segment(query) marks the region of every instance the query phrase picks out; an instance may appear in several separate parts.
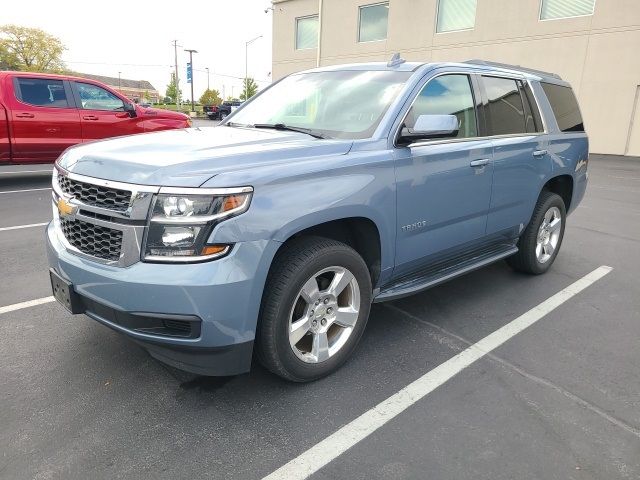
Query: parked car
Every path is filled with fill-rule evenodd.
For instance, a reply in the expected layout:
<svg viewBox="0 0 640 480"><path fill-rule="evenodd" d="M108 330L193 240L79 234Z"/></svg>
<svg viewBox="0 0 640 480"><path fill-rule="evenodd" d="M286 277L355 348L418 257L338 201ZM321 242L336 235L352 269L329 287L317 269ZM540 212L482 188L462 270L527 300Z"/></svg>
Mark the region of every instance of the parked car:
<svg viewBox="0 0 640 480"><path fill-rule="evenodd" d="M207 117L211 120L217 120L219 117L219 106L215 105L204 105L203 107L203 111Z"/></svg>
<svg viewBox="0 0 640 480"><path fill-rule="evenodd" d="M231 101L226 101L221 104L218 108L218 112L217 119L223 120L238 108L244 102L236 100Z"/></svg>
<svg viewBox="0 0 640 480"><path fill-rule="evenodd" d="M188 127L191 123L189 117L181 113L142 107L131 102L124 96L100 82L71 76L20 72L0 71L0 163L43 163L52 162L69 146L84 142L110 137L162 130Z"/></svg>
<svg viewBox="0 0 640 480"><path fill-rule="evenodd" d="M561 247L568 214L578 206L587 186L588 142L577 101L569 84L554 74L486 63L408 63L398 58L391 62L326 67L290 75L257 95L213 129L172 131L111 140L71 148L57 160L53 182L54 218L46 230L53 295L73 313L82 313L142 344L155 358L186 371L209 375L233 375L249 370L253 353L271 372L293 381L310 381L333 372L351 356L365 328L371 304L411 295L503 258L516 270L537 275L549 270Z"/></svg>

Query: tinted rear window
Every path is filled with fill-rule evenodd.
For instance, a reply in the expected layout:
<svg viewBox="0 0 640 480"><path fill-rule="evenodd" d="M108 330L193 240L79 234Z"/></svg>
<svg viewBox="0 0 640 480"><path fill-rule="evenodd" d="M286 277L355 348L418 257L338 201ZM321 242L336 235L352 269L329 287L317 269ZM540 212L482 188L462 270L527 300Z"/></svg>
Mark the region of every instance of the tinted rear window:
<svg viewBox="0 0 640 480"><path fill-rule="evenodd" d="M488 104L489 124L491 135L502 135L523 133L527 132L525 113L521 95L516 80L507 78L489 77L483 77L484 84L488 99Z"/></svg>
<svg viewBox="0 0 640 480"><path fill-rule="evenodd" d="M577 101L572 89L569 87L546 83L540 83L549 101L561 132L584 132L584 127L583 122Z"/></svg>
<svg viewBox="0 0 640 480"><path fill-rule="evenodd" d="M18 77L16 80L19 88L15 90L19 100L25 103L37 106L60 108L68 108L69 106L62 80L53 79L33 78Z"/></svg>

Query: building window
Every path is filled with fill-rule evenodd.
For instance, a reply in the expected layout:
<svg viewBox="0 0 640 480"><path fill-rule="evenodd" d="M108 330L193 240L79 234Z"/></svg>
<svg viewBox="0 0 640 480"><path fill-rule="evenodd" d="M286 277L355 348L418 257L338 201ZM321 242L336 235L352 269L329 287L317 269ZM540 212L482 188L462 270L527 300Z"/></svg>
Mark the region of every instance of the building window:
<svg viewBox="0 0 640 480"><path fill-rule="evenodd" d="M389 2L364 6L359 7L359 19L358 42L365 42L385 40L387 37Z"/></svg>
<svg viewBox="0 0 640 480"><path fill-rule="evenodd" d="M595 0L541 0L540 16L540 20L544 20L584 16L592 15L594 12Z"/></svg>
<svg viewBox="0 0 640 480"><path fill-rule="evenodd" d="M306 49L312 49L317 48L318 42L318 18L317 14L312 16L302 17L296 19L296 43L295 47L297 50Z"/></svg>
<svg viewBox="0 0 640 480"><path fill-rule="evenodd" d="M477 0L438 0L437 22L436 31L439 33L470 29L474 29L475 21Z"/></svg>

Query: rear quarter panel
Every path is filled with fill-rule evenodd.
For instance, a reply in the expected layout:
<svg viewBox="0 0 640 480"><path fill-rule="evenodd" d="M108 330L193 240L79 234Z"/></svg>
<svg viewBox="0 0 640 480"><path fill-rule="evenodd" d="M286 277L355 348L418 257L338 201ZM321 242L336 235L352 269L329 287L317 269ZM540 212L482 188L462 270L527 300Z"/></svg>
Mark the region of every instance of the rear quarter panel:
<svg viewBox="0 0 640 480"><path fill-rule="evenodd" d="M561 132L559 128L550 104L539 82L533 82L534 92L538 100L541 112L544 117L548 132L547 139L547 148L549 157L551 161L551 170L549 176L544 180L543 184L553 177L561 175L570 175L573 179L573 192L571 202L567 213L572 212L578 206L585 194L588 178L589 143L587 132Z"/></svg>

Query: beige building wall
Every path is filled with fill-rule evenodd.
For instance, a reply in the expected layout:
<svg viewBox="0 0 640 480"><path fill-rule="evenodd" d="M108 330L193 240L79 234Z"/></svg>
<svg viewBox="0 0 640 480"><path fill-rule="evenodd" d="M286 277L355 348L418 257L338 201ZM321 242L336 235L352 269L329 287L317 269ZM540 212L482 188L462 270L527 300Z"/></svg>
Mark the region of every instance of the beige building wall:
<svg viewBox="0 0 640 480"><path fill-rule="evenodd" d="M295 50L295 18L319 13L320 2L323 6L321 21L320 65L388 60L393 53L400 52L404 59L415 61L460 61L470 59L481 59L519 65L558 73L573 86L579 99L587 130L590 135L592 153L640 155L640 107L637 93L640 85L640 0L596 0L594 14L589 16L539 21L540 0L478 0L474 29L436 34L436 13L438 0L390 0L387 40L363 43L357 42L359 6L380 2L370 0L274 0L273 23L273 78L277 79L290 73L316 67L317 49Z"/></svg>

